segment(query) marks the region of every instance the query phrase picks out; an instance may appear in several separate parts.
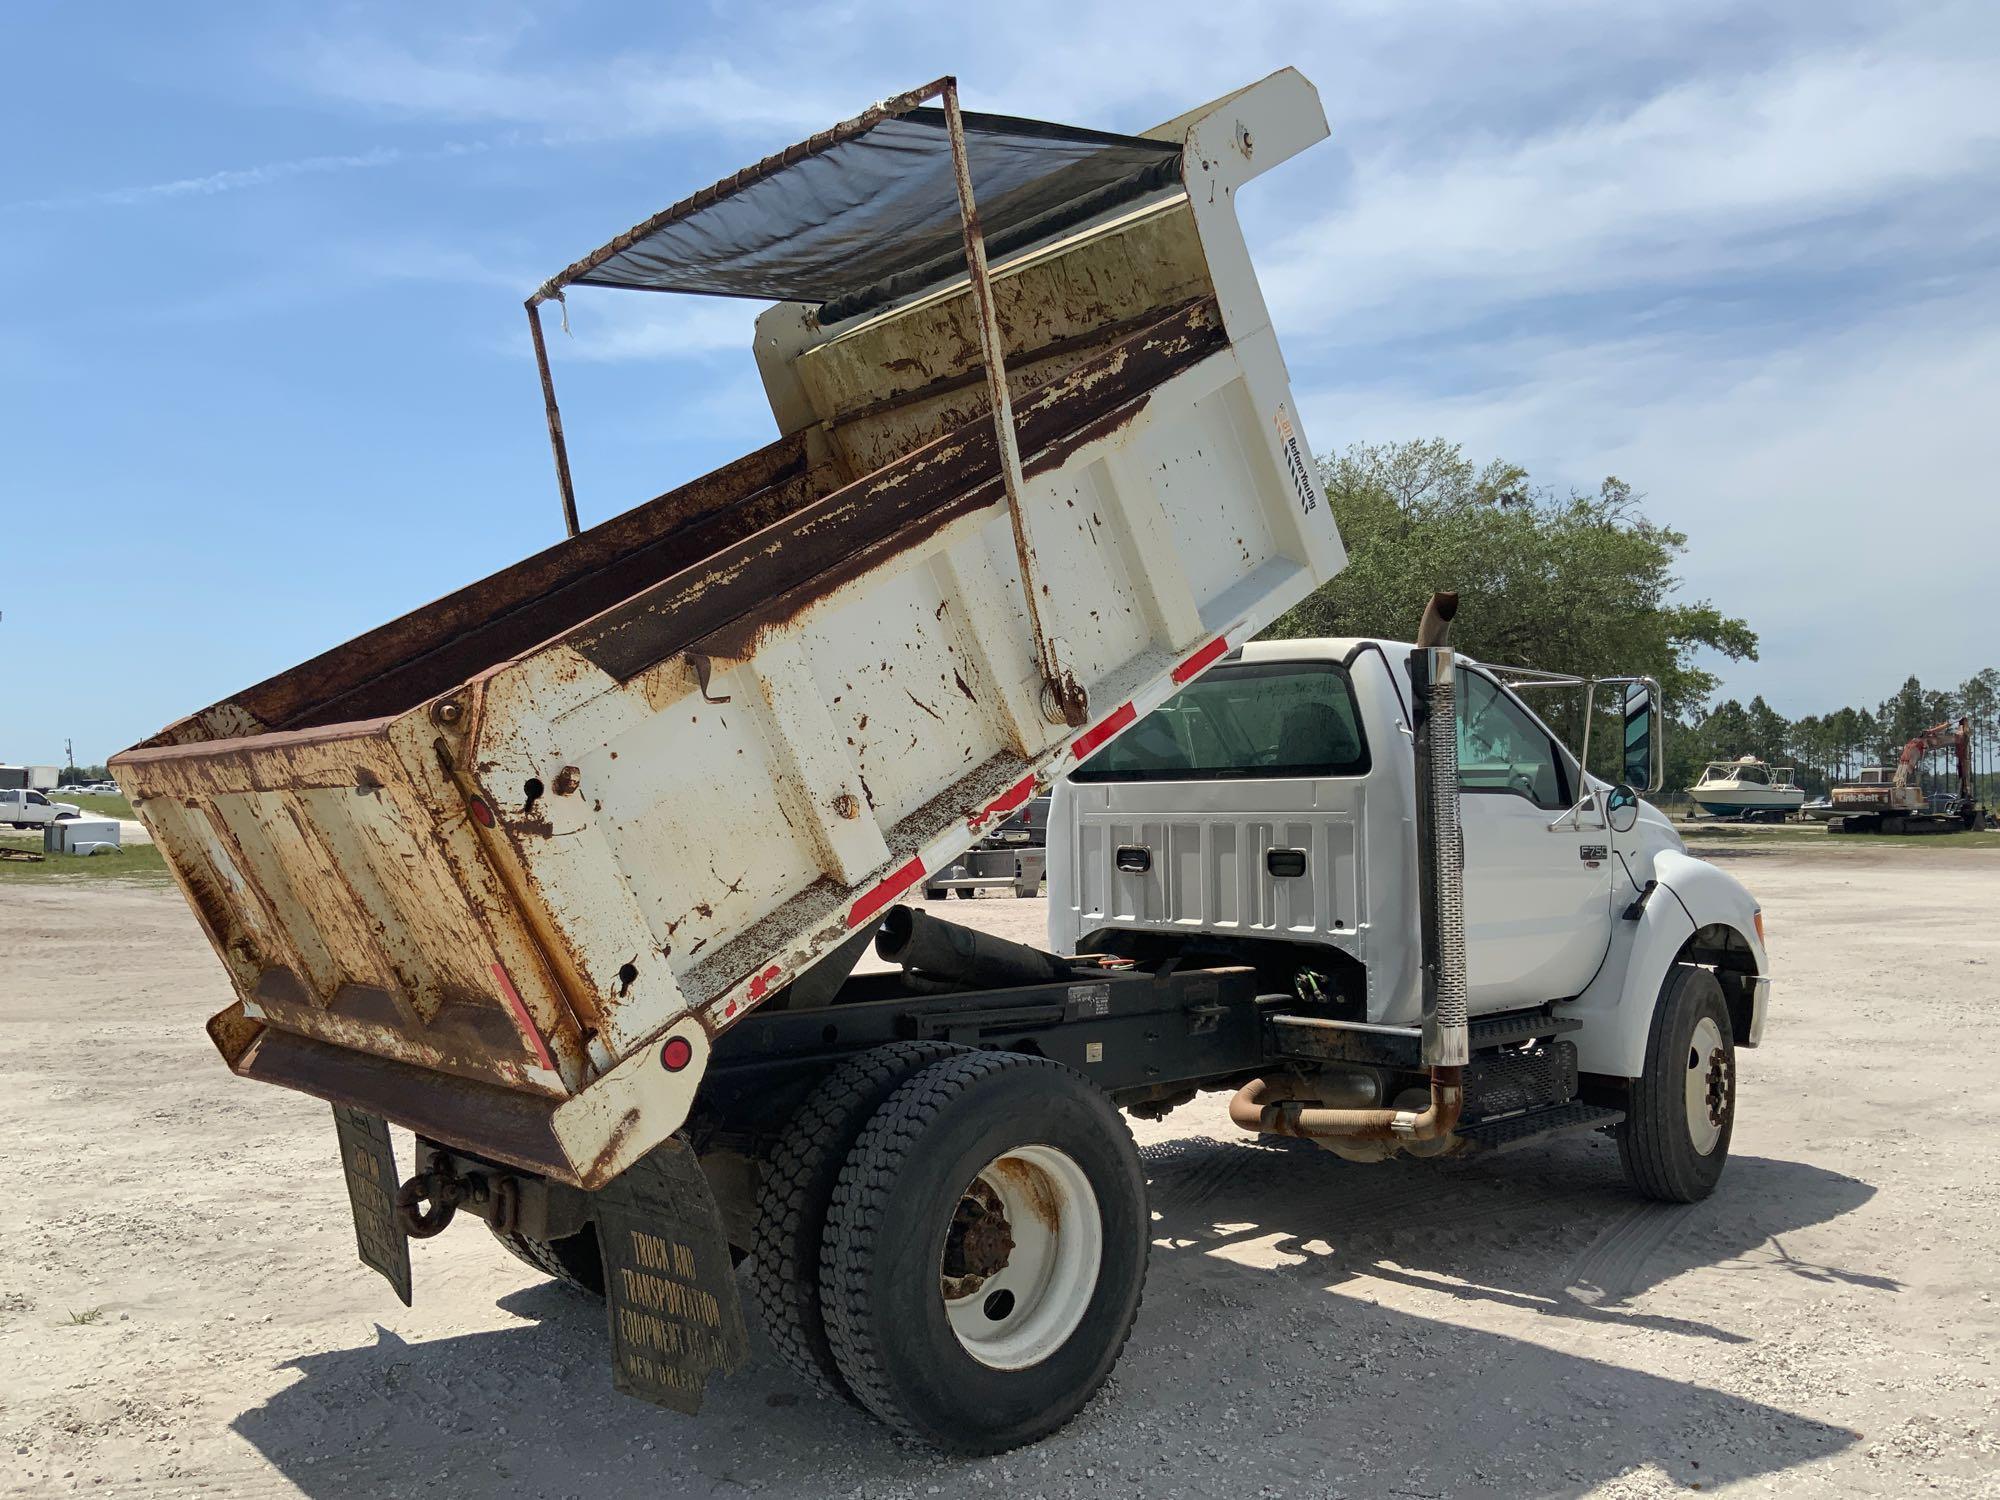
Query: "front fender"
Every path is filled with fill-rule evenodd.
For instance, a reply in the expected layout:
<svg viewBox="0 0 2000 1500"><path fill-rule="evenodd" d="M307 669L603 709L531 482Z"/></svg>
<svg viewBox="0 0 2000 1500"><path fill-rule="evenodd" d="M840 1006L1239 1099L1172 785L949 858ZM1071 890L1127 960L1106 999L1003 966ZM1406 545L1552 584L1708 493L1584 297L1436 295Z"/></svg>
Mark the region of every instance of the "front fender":
<svg viewBox="0 0 2000 1500"><path fill-rule="evenodd" d="M1721 924L1735 931L1749 947L1758 977L1768 975L1765 949L1756 929L1757 904L1747 889L1732 876L1712 864L1672 850L1662 850L1653 861L1653 877L1660 883L1636 920L1625 920L1619 912L1612 913L1613 930L1605 961L1589 986L1576 998L1557 1007L1559 1013L1583 1021L1583 1028L1573 1035L1580 1071L1626 1078L1641 1076L1654 1011L1667 973L1698 929ZM1759 1012L1752 1024L1752 1035L1761 1029L1761 1006L1766 985L1756 985Z"/></svg>

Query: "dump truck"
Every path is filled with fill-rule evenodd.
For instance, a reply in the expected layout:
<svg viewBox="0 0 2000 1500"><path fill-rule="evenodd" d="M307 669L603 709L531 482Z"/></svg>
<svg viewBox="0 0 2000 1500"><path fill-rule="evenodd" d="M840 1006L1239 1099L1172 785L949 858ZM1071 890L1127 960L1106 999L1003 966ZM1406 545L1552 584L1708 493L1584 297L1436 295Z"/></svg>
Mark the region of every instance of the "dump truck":
<svg viewBox="0 0 2000 1500"><path fill-rule="evenodd" d="M1726 1154L1735 1043L1754 1044L1767 984L1753 901L1660 854L1590 986L1469 1014L1449 598L1376 677L1354 671L1373 780L1332 753L1287 761L1297 736L1332 733L1322 705L1268 747L1238 746L1241 779L1283 771L1277 802L1236 834L1282 887L1255 922L1060 920L1053 951L995 939L907 904L976 843L1202 682L1345 561L1237 217L1236 192L1327 134L1312 86L1287 69L1137 136L962 111L951 78L893 98L656 213L543 283L527 306L567 538L524 561L191 715L112 761L234 987L208 1032L234 1073L329 1102L361 1259L412 1298L413 1243L473 1217L520 1259L605 1301L610 1388L685 1412L746 1357L744 1297L801 1381L940 1449L981 1454L1036 1440L1070 1420L1103 1384L1135 1323L1150 1241L1144 1174L1122 1111L1156 1115L1207 1089L1236 1093L1249 1125L1373 1156L1485 1149L1586 1126L1628 1131L1646 1192L1687 1199L1709 1190ZM542 312L587 287L760 298L753 350L780 436L755 453L586 529L580 523ZM1514 851L1515 862L1626 859L1596 827L1629 826L1637 794L1570 775L1569 837ZM1055 907L1074 909L1085 850L1182 876L1193 844L1068 840L1059 799L1050 852ZM1582 1041L1611 1026L1649 1030L1658 1067ZM1542 939L1529 912L1494 926L1523 964ZM1365 1052L1376 1087L1335 1074L1347 1051ZM1673 913L1728 909L1681 942ZM1658 715L1644 711L1629 739L1644 762ZM1674 1049L1693 1036L1701 1071L1691 1083ZM415 1136L405 1176L392 1126Z"/></svg>

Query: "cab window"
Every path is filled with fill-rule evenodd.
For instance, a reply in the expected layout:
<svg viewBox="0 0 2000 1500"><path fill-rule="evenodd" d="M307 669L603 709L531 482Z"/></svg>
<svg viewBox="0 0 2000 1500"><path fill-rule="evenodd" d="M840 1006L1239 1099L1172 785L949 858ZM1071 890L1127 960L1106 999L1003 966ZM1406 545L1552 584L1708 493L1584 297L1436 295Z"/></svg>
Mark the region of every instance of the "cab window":
<svg viewBox="0 0 2000 1500"><path fill-rule="evenodd" d="M1360 776L1369 770L1369 756L1347 672L1332 663L1268 662L1224 665L1195 681L1070 774L1074 782L1181 781L1256 778Z"/></svg>
<svg viewBox="0 0 2000 1500"><path fill-rule="evenodd" d="M1484 674L1462 669L1458 721L1458 753L1461 790L1471 793L1484 792L1517 795L1545 809L1560 810L1570 805L1568 768L1551 738L1520 704Z"/></svg>
<svg viewBox="0 0 2000 1500"><path fill-rule="evenodd" d="M45 806L51 805L46 798L37 792L29 791L26 795L26 800L30 805Z"/></svg>

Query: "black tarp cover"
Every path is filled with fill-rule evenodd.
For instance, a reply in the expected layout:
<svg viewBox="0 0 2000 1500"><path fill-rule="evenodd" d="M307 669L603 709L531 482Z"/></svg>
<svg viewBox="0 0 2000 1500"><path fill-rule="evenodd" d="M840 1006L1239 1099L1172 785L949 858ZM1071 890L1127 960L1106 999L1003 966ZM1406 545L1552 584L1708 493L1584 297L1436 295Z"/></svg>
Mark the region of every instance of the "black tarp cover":
<svg viewBox="0 0 2000 1500"><path fill-rule="evenodd" d="M942 109L921 108L882 119L856 136L784 165L638 236L631 244L566 280L571 284L710 294L820 304L828 322L908 297L966 273L949 135ZM1165 196L1180 188L1180 145L1001 116L964 113L963 122L977 210L991 257L1004 255L1098 214Z"/></svg>

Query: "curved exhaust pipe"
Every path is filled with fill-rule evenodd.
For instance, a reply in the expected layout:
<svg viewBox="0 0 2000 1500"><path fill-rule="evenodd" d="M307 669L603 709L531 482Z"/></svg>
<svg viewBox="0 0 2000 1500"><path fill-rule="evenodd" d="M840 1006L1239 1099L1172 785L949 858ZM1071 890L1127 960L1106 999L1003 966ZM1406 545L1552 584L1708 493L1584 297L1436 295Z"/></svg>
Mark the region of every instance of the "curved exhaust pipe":
<svg viewBox="0 0 2000 1500"><path fill-rule="evenodd" d="M1318 1140L1333 1139L1398 1143L1443 1139L1455 1129L1463 1109L1462 1069L1469 1059L1457 733L1455 656L1447 637L1459 603L1456 593L1439 592L1428 601L1408 663L1413 695L1423 996L1423 1059L1430 1072L1430 1102L1424 1110L1327 1108L1301 1095L1311 1086L1301 1082L1254 1079L1231 1098L1231 1121L1246 1130Z"/></svg>
<svg viewBox="0 0 2000 1500"><path fill-rule="evenodd" d="M1420 1111L1385 1108L1328 1108L1311 1094L1312 1084L1304 1080L1253 1080L1232 1097L1228 1110L1232 1123L1247 1131L1315 1140L1332 1139L1394 1143L1440 1140L1453 1132L1463 1108L1462 1068L1438 1067L1431 1070L1430 1104Z"/></svg>

